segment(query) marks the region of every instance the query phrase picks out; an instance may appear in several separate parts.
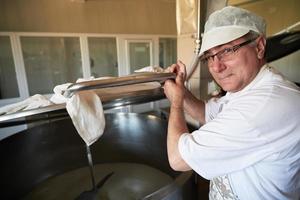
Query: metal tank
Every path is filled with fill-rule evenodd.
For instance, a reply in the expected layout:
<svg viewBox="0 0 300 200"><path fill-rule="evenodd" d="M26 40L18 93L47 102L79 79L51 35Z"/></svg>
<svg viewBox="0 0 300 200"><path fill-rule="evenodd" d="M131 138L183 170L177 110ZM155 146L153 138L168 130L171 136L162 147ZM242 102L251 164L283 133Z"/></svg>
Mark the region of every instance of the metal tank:
<svg viewBox="0 0 300 200"><path fill-rule="evenodd" d="M123 186L127 188L122 191L124 199L187 199L191 200L196 198L196 187L193 172L178 173L172 170L169 166L167 158L166 146L167 120L152 115L129 113L115 113L113 114L105 114L106 122L106 126L105 131L101 138L91 146L95 166L103 164L108 168L101 168L100 172L114 173L102 185L99 189L99 194L106 184L117 185L109 182L111 178L118 181L122 180L117 178L120 171L124 171L122 179L130 179L130 169L128 169L128 164L141 165L150 167L158 171L160 175L156 177L153 173L152 181L155 186L150 189L147 184L147 180L142 180L146 175L141 172L141 180L136 179L142 183L147 189L136 187L140 184L131 185L135 188L130 188L131 184L126 184L126 181L122 181ZM85 144L76 131L70 119L67 117L57 120L51 120L19 133L0 141L1 168L0 172L1 188L1 199L30 199L27 195L40 185L54 177L61 176L69 172L87 167L87 159L85 153ZM61 193L68 192L73 185L84 184L79 181L68 185L61 185L67 189ZM170 177L170 179L161 184L154 181L159 181L161 175ZM122 169L122 163L127 165L127 169L121 170L116 169L116 165L121 165ZM115 190L117 191L116 187L106 188L106 194L111 193ZM47 188L49 195L57 192L51 191L52 185ZM83 191L75 191L74 196L79 196ZM82 187L87 189L92 187L90 183ZM131 198L126 197L126 192L131 193ZM108 166L113 166L111 172ZM125 174L128 173L128 177L124 177ZM102 199L110 199L108 196ZM98 182L102 180L95 180ZM136 197L134 193L138 194Z"/></svg>

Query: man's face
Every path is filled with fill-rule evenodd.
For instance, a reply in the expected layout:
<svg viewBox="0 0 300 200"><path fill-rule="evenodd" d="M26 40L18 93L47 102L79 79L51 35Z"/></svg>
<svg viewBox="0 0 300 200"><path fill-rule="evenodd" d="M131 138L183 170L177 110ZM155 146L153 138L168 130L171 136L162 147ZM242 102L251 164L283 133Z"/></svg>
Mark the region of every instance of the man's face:
<svg viewBox="0 0 300 200"><path fill-rule="evenodd" d="M251 43L243 46L238 49L234 52L232 52L224 57L220 59L216 56L214 56L214 59L208 62L208 67L210 72L217 83L221 86L223 90L231 92L236 92L241 90L251 82L255 77L264 63L263 57L264 51L264 45L265 45L263 37L260 37ZM213 48L209 50L208 54L213 55L227 48L231 49L230 48L236 45L242 44L243 42L248 41L243 37L229 43L219 46ZM263 52L261 52L262 44L263 46Z"/></svg>

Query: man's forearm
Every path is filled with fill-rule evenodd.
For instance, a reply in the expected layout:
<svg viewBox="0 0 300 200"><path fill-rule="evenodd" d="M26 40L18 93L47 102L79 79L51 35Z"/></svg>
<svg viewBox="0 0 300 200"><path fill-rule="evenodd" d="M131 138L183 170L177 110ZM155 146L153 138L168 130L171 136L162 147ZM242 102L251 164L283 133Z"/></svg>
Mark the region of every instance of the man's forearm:
<svg viewBox="0 0 300 200"><path fill-rule="evenodd" d="M185 121L183 109L184 108L171 106L170 111L167 140L168 156L170 165L174 170L179 171L186 171L191 169L185 162L181 157L178 147L178 142L181 135L188 132L188 129Z"/></svg>
<svg viewBox="0 0 300 200"><path fill-rule="evenodd" d="M201 100L197 99L191 92L186 89L184 101L184 108L187 113L193 118L198 121L202 124L205 124L205 103Z"/></svg>

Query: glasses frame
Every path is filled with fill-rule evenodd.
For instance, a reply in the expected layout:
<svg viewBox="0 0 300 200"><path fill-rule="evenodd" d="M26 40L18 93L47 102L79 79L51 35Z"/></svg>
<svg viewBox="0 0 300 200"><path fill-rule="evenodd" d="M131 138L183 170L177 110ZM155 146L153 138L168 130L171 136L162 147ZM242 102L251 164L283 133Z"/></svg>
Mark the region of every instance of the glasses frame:
<svg viewBox="0 0 300 200"><path fill-rule="evenodd" d="M259 37L255 37L257 38L250 39L246 41L239 44L233 46L229 48L226 48L212 55L205 55L205 53L201 59L200 58L201 62L205 62L214 61L215 56L219 58L217 59L221 61L224 56L226 56L226 52L228 56L232 54L242 47L248 44L249 44L257 39Z"/></svg>

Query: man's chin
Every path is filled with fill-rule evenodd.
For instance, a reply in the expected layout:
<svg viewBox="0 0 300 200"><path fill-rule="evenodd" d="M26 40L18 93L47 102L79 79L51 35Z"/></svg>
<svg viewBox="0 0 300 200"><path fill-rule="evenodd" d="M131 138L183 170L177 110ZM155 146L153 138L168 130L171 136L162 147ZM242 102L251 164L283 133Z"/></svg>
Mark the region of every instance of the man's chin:
<svg viewBox="0 0 300 200"><path fill-rule="evenodd" d="M237 91L236 87L234 85L230 84L223 84L221 85L220 83L220 86L224 91L229 92L233 92Z"/></svg>

